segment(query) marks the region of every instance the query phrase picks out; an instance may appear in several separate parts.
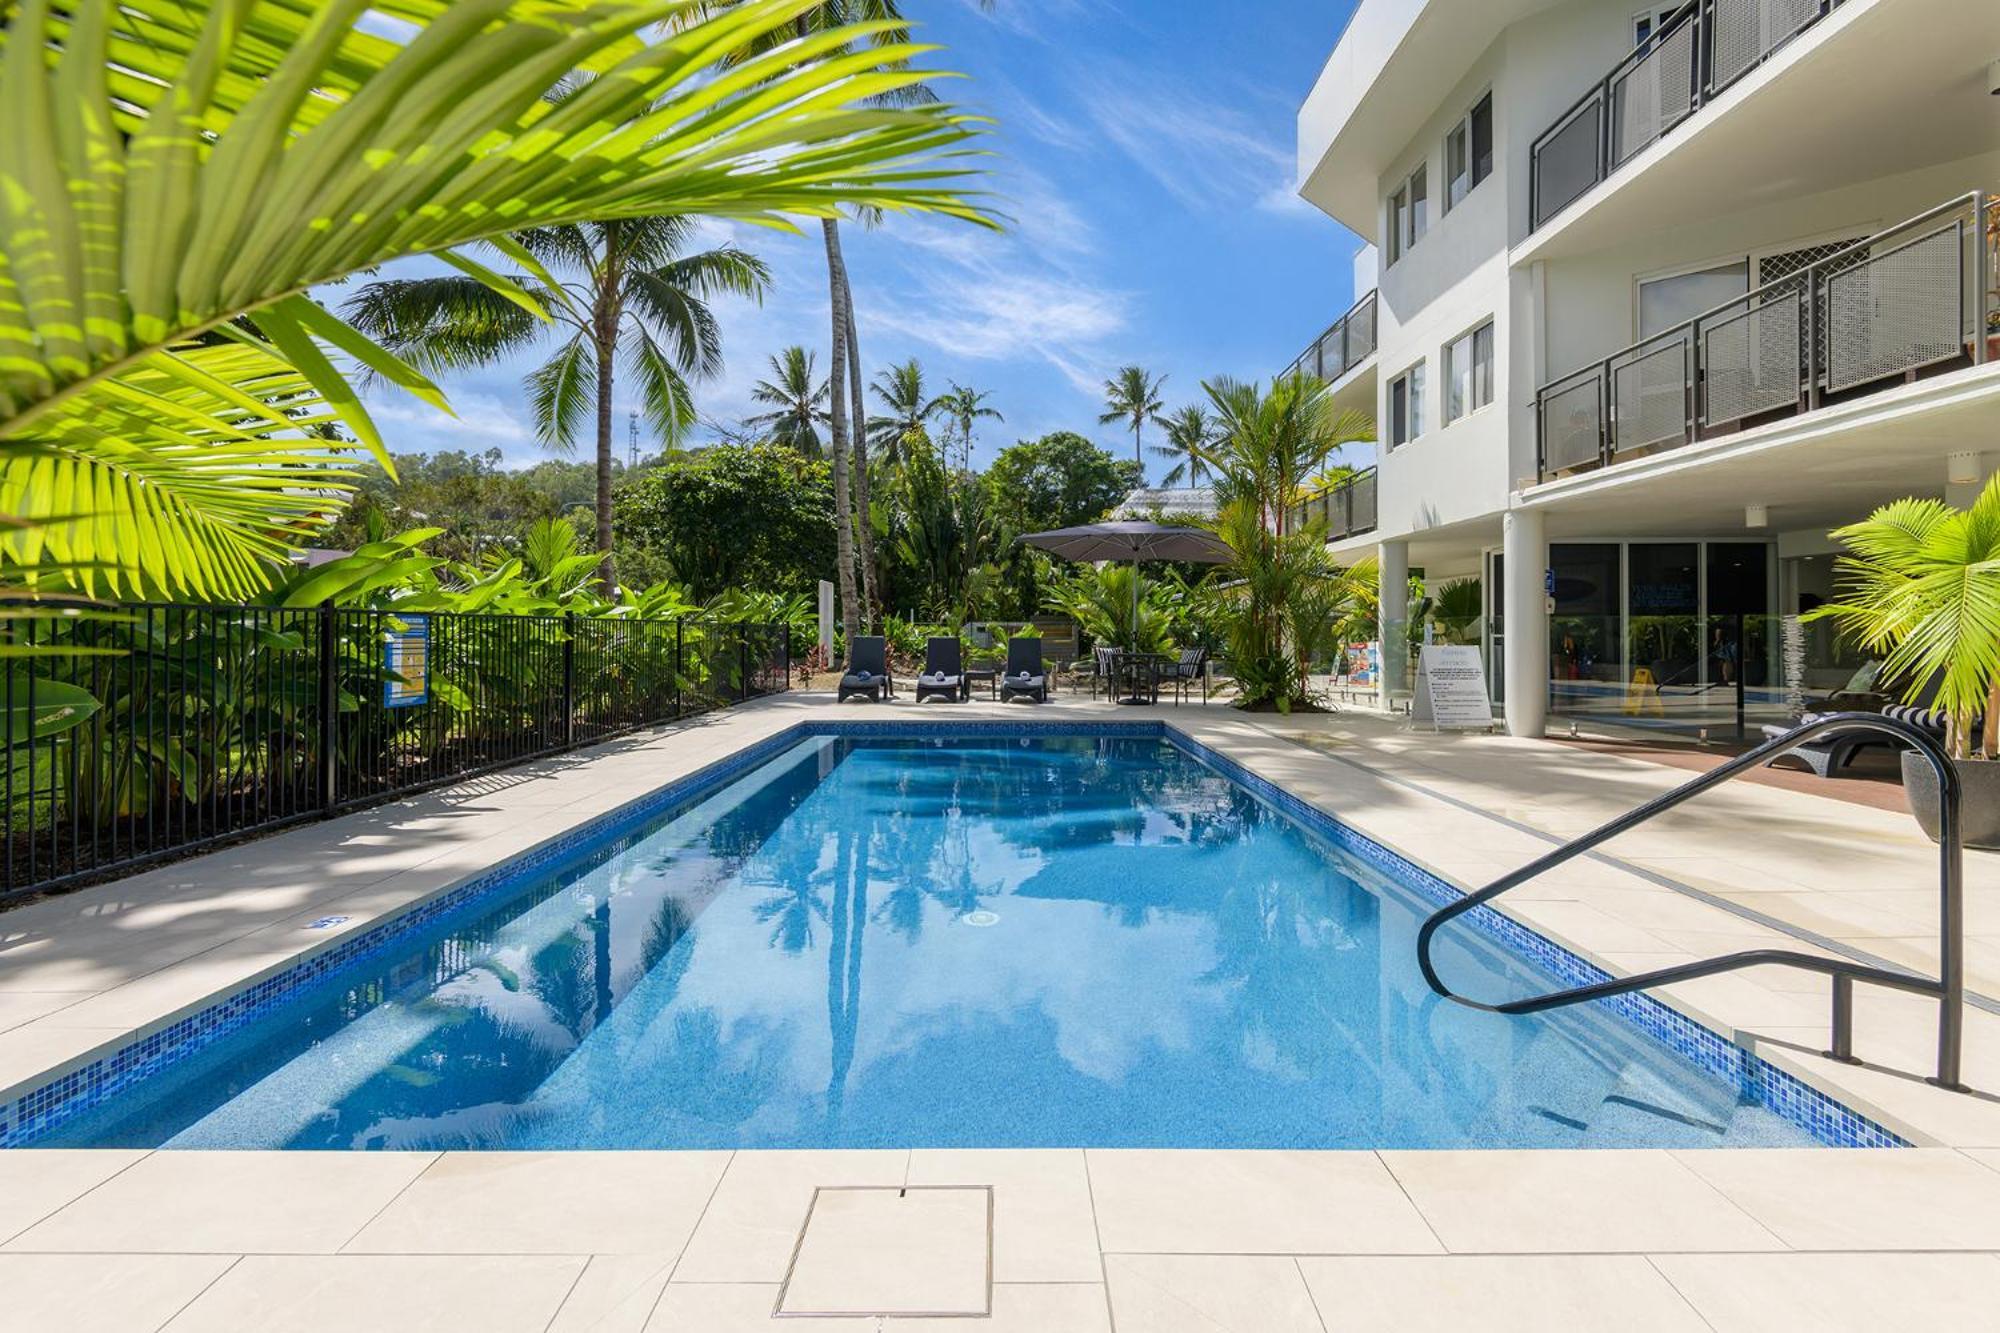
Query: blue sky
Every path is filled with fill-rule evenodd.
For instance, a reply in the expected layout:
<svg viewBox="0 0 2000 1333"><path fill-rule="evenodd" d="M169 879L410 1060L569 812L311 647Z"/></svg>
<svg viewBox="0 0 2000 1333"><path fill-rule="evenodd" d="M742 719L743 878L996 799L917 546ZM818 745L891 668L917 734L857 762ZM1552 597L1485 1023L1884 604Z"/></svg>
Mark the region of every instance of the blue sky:
<svg viewBox="0 0 2000 1333"><path fill-rule="evenodd" d="M989 15L965 0L905 0L922 38L947 47L931 61L971 76L939 85L944 96L995 117L989 185L1013 220L1004 236L946 220L893 216L878 230L844 227L867 373L915 355L938 393L953 379L989 391L1006 421L981 423L975 464L1016 439L1069 428L1129 450L1130 436L1097 424L1102 379L1129 362L1166 374L1168 407L1199 399L1201 379L1219 374L1268 379L1350 303L1356 237L1295 196L1295 113L1348 17L1352 0L1000 0ZM824 370L829 324L820 238L717 224L710 232L756 250L773 268L776 286L761 306L732 302L721 308L728 368L697 390L703 416L733 422L752 410L748 393L773 353L794 342L815 349ZM383 391L372 403L395 450L500 447L515 465L543 457L529 425L520 379L537 357L443 380L458 420ZM617 418L622 449L629 404L620 400Z"/></svg>

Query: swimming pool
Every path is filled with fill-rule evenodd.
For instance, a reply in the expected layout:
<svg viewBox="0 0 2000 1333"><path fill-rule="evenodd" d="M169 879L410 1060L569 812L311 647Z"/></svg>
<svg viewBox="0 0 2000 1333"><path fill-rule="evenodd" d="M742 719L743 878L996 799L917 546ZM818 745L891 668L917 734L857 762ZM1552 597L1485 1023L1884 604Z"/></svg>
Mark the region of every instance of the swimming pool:
<svg viewBox="0 0 2000 1333"><path fill-rule="evenodd" d="M743 773L398 937L39 1137L48 1146L437 1149L1154 1146L1351 1148L1804 1145L1813 1117L1760 1104L1756 1080L1705 1072L1603 1006L1513 1019L1439 1002L1416 975L1413 936L1432 899L1281 812L1162 734L1034 735L998 731L966 736L808 735ZM1455 931L1440 966L1474 994L1525 993L1550 977L1476 932Z"/></svg>

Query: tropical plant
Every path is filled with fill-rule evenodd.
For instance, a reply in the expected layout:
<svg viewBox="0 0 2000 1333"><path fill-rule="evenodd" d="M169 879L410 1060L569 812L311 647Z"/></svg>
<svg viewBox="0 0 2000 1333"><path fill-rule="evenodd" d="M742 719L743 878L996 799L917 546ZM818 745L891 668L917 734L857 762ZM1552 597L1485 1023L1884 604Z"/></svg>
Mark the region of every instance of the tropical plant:
<svg viewBox="0 0 2000 1333"><path fill-rule="evenodd" d="M1158 421L1164 405L1161 393L1166 377L1152 375L1140 366L1128 365L1120 369L1113 378L1105 381L1103 387L1105 410L1099 417L1100 424L1122 423L1134 435L1134 458L1140 465L1143 485L1143 427L1149 421Z"/></svg>
<svg viewBox="0 0 2000 1333"><path fill-rule="evenodd" d="M1219 595L1241 706L1285 711L1310 702L1309 674L1315 663L1326 660L1362 591L1353 574L1340 568L1326 550L1322 523L1316 520L1294 528L1291 514L1305 483L1344 442L1368 435L1368 422L1334 408L1326 384L1309 376L1290 374L1264 389L1224 378L1203 385L1219 419L1220 434L1204 453L1216 473L1217 531L1235 554Z"/></svg>
<svg viewBox="0 0 2000 1333"><path fill-rule="evenodd" d="M871 611L873 597L856 597L856 536L867 559L860 592L866 594L874 569L869 534L869 481L865 469L865 416L854 301L839 230L840 212L831 209L820 217L829 281L831 320L831 399L829 423L839 567L838 578L844 628L850 639ZM899 0L818 0L796 6L789 32L775 28L760 32L727 58L751 69L788 45L818 45L900 78L866 90L870 106L922 108L935 105L936 96L919 74L911 78L910 60L924 48L912 47ZM688 6L681 23L725 14L750 0L699 0ZM856 201L851 211L867 218L881 212L866 201ZM853 486L849 477L850 448L860 467ZM856 532L857 511L863 531ZM985 9L993 0L977 0Z"/></svg>
<svg viewBox="0 0 2000 1333"><path fill-rule="evenodd" d="M1172 486L1184 481L1191 489L1207 479L1213 474L1207 456L1215 429L1214 423L1205 409L1198 405L1187 405L1160 422L1167 432L1168 444L1153 446L1154 456L1174 460L1174 464L1161 480L1163 485Z"/></svg>
<svg viewBox="0 0 2000 1333"><path fill-rule="evenodd" d="M923 368L917 359L911 359L878 373L871 389L884 408L884 415L867 418L865 434L867 441L875 446L884 465L891 468L900 467L909 451L931 446L928 424L940 411L944 399L929 396L925 385Z"/></svg>
<svg viewBox="0 0 2000 1333"><path fill-rule="evenodd" d="M721 333L709 302L726 295L761 300L770 278L762 259L731 245L695 251L696 221L688 216L663 216L527 229L511 238L536 261L535 272L509 274L509 282L530 299L501 294L485 278L459 274L375 281L342 307L355 326L410 364L430 374L494 363L532 347L553 332L561 339L549 358L525 377L535 430L544 447L572 453L587 417L594 422L596 545L607 557L599 573L607 587L614 585L612 505L614 390L620 365L636 379L646 423L671 451L697 419L689 380L717 375L722 367Z"/></svg>
<svg viewBox="0 0 2000 1333"><path fill-rule="evenodd" d="M1866 650L1884 657L1880 680L1901 684L1907 702L1916 703L1934 686L1934 706L1947 716L1947 745L1953 758L2000 758L2000 477L1993 479L1970 507L1962 510L1934 498L1907 498L1882 506L1864 520L1831 532L1851 553L1836 560L1840 599L1808 613L1807 620L1831 619ZM1975 723L1983 713L1984 723L1975 739Z"/></svg>
<svg viewBox="0 0 2000 1333"><path fill-rule="evenodd" d="M58 577L117 592L241 596L265 586L285 551L336 509L349 479L336 421L386 464L381 433L328 350L433 403L443 400L426 376L314 303L306 291L407 255L430 253L515 299L533 301L461 248L485 241L550 288L545 268L509 234L526 229L704 212L778 224L785 214L827 216L844 205L928 209L984 221L934 154L961 143L974 127L946 107L874 105L923 82L906 64L919 48L893 40L857 57L852 41L886 39L879 29L834 29L724 71L739 53L819 7L813 0L750 0L664 39L647 34L680 5L549 0L397 0L393 35L384 35L367 0L301 5L275 0L84 0L59 7L33 1L10 7L0 38L0 95L10 126L0 150L9 184L0 267L0 511L46 523L0 535L6 562L39 584Z"/></svg>
<svg viewBox="0 0 2000 1333"><path fill-rule="evenodd" d="M786 446L814 460L825 456L818 428L829 420L826 405L831 388L824 378L814 385L815 355L796 344L770 359L772 379L758 381L751 390L751 399L774 410L746 418L745 425L766 432L772 441Z"/></svg>
<svg viewBox="0 0 2000 1333"><path fill-rule="evenodd" d="M1048 607L1076 621L1086 635L1100 644L1115 645L1145 652L1166 652L1175 615L1170 584L1147 581L1132 563L1109 563L1095 566L1086 565L1052 581L1045 596ZM1134 580L1138 580L1138 596L1134 596Z"/></svg>
<svg viewBox="0 0 2000 1333"><path fill-rule="evenodd" d="M937 399L935 406L955 430L955 440L959 450L959 471L970 471L974 429L978 421L985 419L1000 421L1005 419L998 410L985 405L985 400L993 395L988 391L981 391L953 381L949 391Z"/></svg>
<svg viewBox="0 0 2000 1333"><path fill-rule="evenodd" d="M906 591L923 612L938 619L970 620L992 610L999 586L997 561L1012 549L1013 537L999 518L982 478L947 470L934 447L910 450L895 480L894 495L899 523L894 546L901 574L911 585Z"/></svg>
<svg viewBox="0 0 2000 1333"><path fill-rule="evenodd" d="M784 445L720 446L676 455L657 468L649 469L618 495L618 521L623 549L635 564L652 564L685 581L696 596L707 598L732 587L753 587L791 594L811 594L835 555L829 462L803 458Z"/></svg>

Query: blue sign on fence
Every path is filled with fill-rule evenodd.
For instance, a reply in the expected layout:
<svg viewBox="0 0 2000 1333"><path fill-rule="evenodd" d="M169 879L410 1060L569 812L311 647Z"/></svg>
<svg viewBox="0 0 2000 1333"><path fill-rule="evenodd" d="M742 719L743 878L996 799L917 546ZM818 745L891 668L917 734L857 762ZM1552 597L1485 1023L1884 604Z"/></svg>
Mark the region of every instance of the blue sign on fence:
<svg viewBox="0 0 2000 1333"><path fill-rule="evenodd" d="M383 660L385 675L383 702L385 707L398 708L422 705L428 702L429 617L421 615L399 615L394 618L401 628L385 630Z"/></svg>

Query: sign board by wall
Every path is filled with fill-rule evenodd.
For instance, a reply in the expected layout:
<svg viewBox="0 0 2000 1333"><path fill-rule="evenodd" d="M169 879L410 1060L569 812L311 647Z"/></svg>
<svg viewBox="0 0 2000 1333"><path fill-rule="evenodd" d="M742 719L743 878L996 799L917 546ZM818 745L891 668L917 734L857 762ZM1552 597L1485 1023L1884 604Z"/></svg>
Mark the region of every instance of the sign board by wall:
<svg viewBox="0 0 2000 1333"><path fill-rule="evenodd" d="M1413 724L1431 726L1437 729L1489 729L1495 724L1482 661L1476 646L1427 644L1422 648L1411 714Z"/></svg>
<svg viewBox="0 0 2000 1333"><path fill-rule="evenodd" d="M424 615L402 614L393 619L401 627L385 630L383 652L384 682L383 705L389 709L423 705L429 701L428 675L429 617Z"/></svg>

